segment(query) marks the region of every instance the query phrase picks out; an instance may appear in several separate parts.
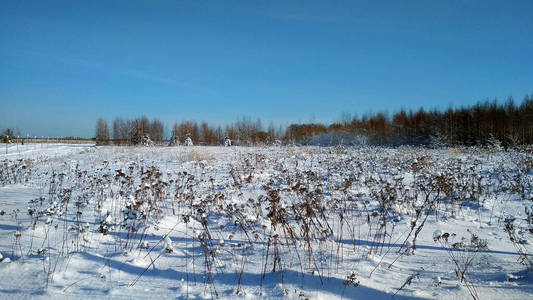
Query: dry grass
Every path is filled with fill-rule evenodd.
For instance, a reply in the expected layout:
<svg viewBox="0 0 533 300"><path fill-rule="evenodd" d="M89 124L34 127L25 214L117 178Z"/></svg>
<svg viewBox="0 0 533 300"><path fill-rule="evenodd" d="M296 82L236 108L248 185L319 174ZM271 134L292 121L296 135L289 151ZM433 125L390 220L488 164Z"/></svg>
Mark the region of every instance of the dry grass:
<svg viewBox="0 0 533 300"><path fill-rule="evenodd" d="M207 149L202 147L196 147L192 148L185 148L184 154L182 157L182 161L198 161L196 162L205 161L211 161L215 158L211 155L213 154L208 153Z"/></svg>

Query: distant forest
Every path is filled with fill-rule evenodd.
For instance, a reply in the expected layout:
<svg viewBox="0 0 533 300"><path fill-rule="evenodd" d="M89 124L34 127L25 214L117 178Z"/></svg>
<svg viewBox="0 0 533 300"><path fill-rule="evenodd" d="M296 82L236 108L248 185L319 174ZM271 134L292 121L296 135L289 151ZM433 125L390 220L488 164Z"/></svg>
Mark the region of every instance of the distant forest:
<svg viewBox="0 0 533 300"><path fill-rule="evenodd" d="M232 140L233 144L246 146L272 144L333 145L358 145L362 144L383 145L422 145L426 146L465 145L485 145L496 142L505 147L529 144L533 144L533 95L525 97L518 106L511 97L503 104L495 100L479 102L471 106L441 110L425 110L421 108L415 111L401 110L391 115L380 113L349 118L328 125L311 123L305 124L293 124L283 129L276 129L272 122L265 131L260 120L242 119L223 127L210 125L206 122L186 121L173 124L170 141L163 141L164 126L160 120L141 117L131 120L118 118L114 120L111 129L105 120L100 118L97 123L96 140L98 144L138 145L148 140L156 144L166 142L173 144L182 144L188 136L195 145L221 145L226 137Z"/></svg>

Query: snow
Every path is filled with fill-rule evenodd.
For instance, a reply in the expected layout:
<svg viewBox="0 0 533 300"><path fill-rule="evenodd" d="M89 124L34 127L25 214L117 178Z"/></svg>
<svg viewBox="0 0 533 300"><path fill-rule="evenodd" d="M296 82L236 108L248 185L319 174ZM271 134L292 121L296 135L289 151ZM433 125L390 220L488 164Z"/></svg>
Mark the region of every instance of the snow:
<svg viewBox="0 0 533 300"><path fill-rule="evenodd" d="M165 250L169 253L175 252L174 251L174 247L172 241L169 236L166 236L165 239Z"/></svg>
<svg viewBox="0 0 533 300"><path fill-rule="evenodd" d="M488 157L482 149L470 148L462 152L445 149L358 147L127 147L51 144L45 146L29 144L22 146L9 145L8 154L0 154L0 242L0 299L27 298L146 298L150 297L208 299L214 298L335 299L414 299L471 299L467 284L471 283L480 299L527 299L533 297L533 272L527 261L531 261L533 188L532 155L518 152L497 152ZM466 274L467 282L457 279L454 258L460 263L472 258Z"/></svg>

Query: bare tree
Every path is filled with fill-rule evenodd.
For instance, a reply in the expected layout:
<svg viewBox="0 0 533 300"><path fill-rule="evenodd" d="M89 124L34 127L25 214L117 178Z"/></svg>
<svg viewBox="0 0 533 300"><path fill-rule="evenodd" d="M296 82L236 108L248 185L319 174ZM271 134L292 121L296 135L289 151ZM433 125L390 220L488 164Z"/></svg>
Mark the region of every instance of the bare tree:
<svg viewBox="0 0 533 300"><path fill-rule="evenodd" d="M105 145L109 144L109 131L107 123L103 118L99 118L97 122L96 131L96 135L95 139L97 145Z"/></svg>
<svg viewBox="0 0 533 300"><path fill-rule="evenodd" d="M191 124L191 128L190 137L194 143L197 143L199 141L200 137L199 127L196 121L192 121Z"/></svg>
<svg viewBox="0 0 533 300"><path fill-rule="evenodd" d="M155 119L151 122L150 127L150 137L155 144L156 142L156 144L161 142L163 138L163 134L164 128L163 124L160 120L156 119Z"/></svg>
<svg viewBox="0 0 533 300"><path fill-rule="evenodd" d="M124 120L120 118L116 118L113 123L113 137L114 143L118 145L126 143L131 139L130 132L131 134L131 121L127 120Z"/></svg>
<svg viewBox="0 0 533 300"><path fill-rule="evenodd" d="M179 145L180 141L180 126L176 123L174 123L171 134L170 145L176 146L174 145Z"/></svg>
<svg viewBox="0 0 533 300"><path fill-rule="evenodd" d="M189 134L190 135L192 127L191 123L188 121L183 121L178 125L176 124L174 129L174 136L177 140L181 141L185 141L185 140Z"/></svg>
<svg viewBox="0 0 533 300"><path fill-rule="evenodd" d="M224 138L223 132L221 127L219 126L215 129L214 134L214 141L215 141L214 145L217 145L221 143L221 142Z"/></svg>
<svg viewBox="0 0 533 300"><path fill-rule="evenodd" d="M235 128L233 124L229 125L226 125L225 130L226 136L228 136L230 140L235 141L236 139L236 132Z"/></svg>
<svg viewBox="0 0 533 300"><path fill-rule="evenodd" d="M267 137L267 141L265 141L269 144L273 144L274 143L276 138L275 133L274 123L271 121L268 128Z"/></svg>

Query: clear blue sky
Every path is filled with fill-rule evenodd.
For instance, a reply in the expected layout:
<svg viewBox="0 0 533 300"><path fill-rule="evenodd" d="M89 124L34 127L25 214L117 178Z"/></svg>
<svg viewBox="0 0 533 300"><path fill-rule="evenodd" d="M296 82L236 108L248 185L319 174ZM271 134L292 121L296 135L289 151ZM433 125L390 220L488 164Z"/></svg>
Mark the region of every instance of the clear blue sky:
<svg viewBox="0 0 533 300"><path fill-rule="evenodd" d="M342 112L353 114L423 107L428 108L467 105L480 100L513 97L520 103L526 94L533 93L533 1L294 1L19 1L1 0L0 5L0 128L15 127L24 135L60 135L93 136L96 119L101 115L109 121L118 116L133 117L143 115L159 118L167 124L186 119L223 124L244 116L285 124L292 122L328 122L338 120Z"/></svg>

